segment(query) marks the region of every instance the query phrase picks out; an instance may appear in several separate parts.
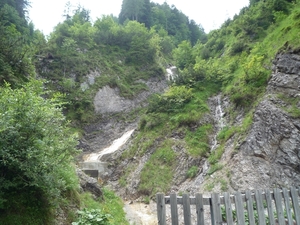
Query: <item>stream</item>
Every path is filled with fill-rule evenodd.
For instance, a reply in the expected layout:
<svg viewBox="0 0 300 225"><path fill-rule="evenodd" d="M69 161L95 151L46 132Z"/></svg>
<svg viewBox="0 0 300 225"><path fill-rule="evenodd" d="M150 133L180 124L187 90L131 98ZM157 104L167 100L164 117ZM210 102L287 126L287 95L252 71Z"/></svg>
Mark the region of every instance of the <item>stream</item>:
<svg viewBox="0 0 300 225"><path fill-rule="evenodd" d="M156 204L153 202L149 203L151 204L146 204L139 202L128 201L124 201L124 208L123 208L126 214L126 217L130 224L131 225L156 225L157 223L156 212ZM105 163L107 162L101 161L102 156L113 153L119 150L129 139L134 131L134 129L133 129L126 132L119 138L113 141L113 143L108 147L95 153L91 153L84 156L84 162L90 163L97 162L101 162Z"/></svg>
<svg viewBox="0 0 300 225"><path fill-rule="evenodd" d="M86 154L88 155L84 156L84 161L86 162L90 162L101 161L101 157L104 155L113 153L121 148L128 140L131 136L135 129L132 129L123 134L121 137L113 141L113 143L108 147L96 153Z"/></svg>
<svg viewBox="0 0 300 225"><path fill-rule="evenodd" d="M216 104L215 114L215 118L217 126L217 129L213 138L213 143L211 149L211 151L214 151L216 148L218 143L217 140L217 136L219 132L223 129L225 125L223 115L224 117L224 115L221 104L221 96L220 94L216 96L217 106Z"/></svg>
<svg viewBox="0 0 300 225"><path fill-rule="evenodd" d="M156 202L150 202L150 204L145 204L141 202L132 201L128 201L124 200L124 210L126 214L126 217L130 224L131 225L153 225L157 224L156 211ZM93 163L93 162L100 163L106 163L105 161L101 161L102 156L113 153L119 150L129 139L135 130L133 129L126 132L119 138L113 141L109 147L103 149L98 152L85 155L84 158L84 162ZM217 147L218 144L217 139L217 135L219 132L225 125L223 117L224 115L221 105L221 95L216 95L215 100L216 104L214 116L216 121L215 136L214 134L212 144L211 151L214 151ZM204 179L206 172L209 168L209 166L206 162L203 167L203 173L194 180L195 184L201 185ZM172 71L169 71L171 76Z"/></svg>

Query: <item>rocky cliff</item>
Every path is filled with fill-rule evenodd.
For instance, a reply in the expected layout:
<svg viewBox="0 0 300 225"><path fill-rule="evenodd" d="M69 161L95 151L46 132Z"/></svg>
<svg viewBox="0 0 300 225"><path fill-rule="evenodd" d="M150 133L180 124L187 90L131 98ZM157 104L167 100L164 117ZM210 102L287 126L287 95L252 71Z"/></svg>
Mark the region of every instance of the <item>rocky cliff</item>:
<svg viewBox="0 0 300 225"><path fill-rule="evenodd" d="M253 123L245 139L238 148L239 152L230 159L229 167L232 175L231 180L232 189L267 188L278 186L280 187L297 186L300 184L300 117L299 111L300 107L300 59L299 52L295 51L294 52L282 53L278 54L273 63L272 75L267 87L266 93L255 109L253 116Z"/></svg>
<svg viewBox="0 0 300 225"><path fill-rule="evenodd" d="M147 105L147 99L151 94L158 93L163 93L168 86L166 79L156 78L152 78L146 81L139 81L145 83L148 89L142 92L135 97L131 99L120 96L119 88L113 88L106 86L98 90L98 91L94 98L94 103L95 113L102 116L99 120L85 127L85 135L81 141L81 146L85 151L94 152L103 149L111 144L116 139L122 136L125 132L136 128L139 118L138 112L137 111Z"/></svg>
<svg viewBox="0 0 300 225"><path fill-rule="evenodd" d="M263 189L268 188L298 186L300 183L300 119L300 58L298 50L278 54L273 62L272 73L266 89L265 93L258 102L253 112L250 112L252 120L251 125L245 133L235 133L227 140L220 163L224 166L223 169L217 172L211 176L207 176L205 180L200 186L196 187L193 181L191 185L195 190L203 192L212 191L222 191L227 190L231 191L253 189ZM224 116L225 121L227 127L236 127L240 126L245 117L242 109L236 109L235 118L230 117L231 105L227 98L223 97L222 106L224 111L230 112ZM211 108L215 108L214 103Z"/></svg>
<svg viewBox="0 0 300 225"><path fill-rule="evenodd" d="M246 113L253 120L246 130L234 132L223 144L224 148L219 164L223 168L209 176L207 172L211 166L206 158L191 157L187 152L183 143L184 139L181 133L174 132L171 138L174 144L172 148L176 155L176 167L174 171L171 191L196 193L194 192L230 191L263 188L298 186L300 181L300 55L296 50L278 54L273 62L272 73L265 92L252 111ZM143 105L146 97L155 92L162 92L167 86L166 81L148 81L149 92L141 94L136 100L121 99L116 90L105 88L99 91L95 98L95 110L104 114L104 119L95 124L86 127L86 142L92 152L106 146L115 139L121 136L124 132L137 126L138 117L129 122L113 116L109 117L110 113L128 112ZM111 164L110 170L106 177L108 183L123 196L137 198L140 194L138 190L140 174L143 167L155 150L155 146L147 150L145 155L120 161L121 151L127 148L129 144L107 159ZM220 95L209 98L208 103L211 112L206 114L196 126L209 123L214 124L214 132L210 135L211 151L215 150L220 144L216 138L221 129L241 126L247 115L242 109L236 109L230 102L228 97ZM131 170L127 175L126 187L120 185L118 180L130 166ZM197 175L191 179L186 176L188 169L193 166L198 166ZM221 114L217 115L218 110L222 110ZM223 125L219 127L222 120Z"/></svg>

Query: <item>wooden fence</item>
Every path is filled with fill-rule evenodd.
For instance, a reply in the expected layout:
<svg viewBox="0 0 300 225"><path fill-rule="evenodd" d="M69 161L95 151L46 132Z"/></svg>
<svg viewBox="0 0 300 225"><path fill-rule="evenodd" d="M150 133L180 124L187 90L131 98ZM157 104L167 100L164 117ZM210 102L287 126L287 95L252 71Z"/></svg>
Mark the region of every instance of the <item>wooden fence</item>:
<svg viewBox="0 0 300 225"><path fill-rule="evenodd" d="M187 194L183 194L182 196L178 196L174 193L170 194L170 196L164 196L164 194L157 194L157 205L158 225L166 225L166 205L170 205L171 216L170 220L170 224L175 225L179 225L178 214L178 205L182 205L183 211L183 219L185 225L191 225L191 205L194 205L196 212L192 212L196 215L195 224L200 225L208 224L208 223L204 216L206 207L210 211L205 213L210 215L210 220L212 225L220 225L224 224L233 225L233 224L244 225L248 224L253 225L257 224L262 225L287 225L300 225L299 193L299 189L293 187L289 189L279 189L275 188L273 191L265 190L246 191L245 193L237 192L232 195L228 193L223 193L222 195L215 193L211 194L211 197L205 197L201 194L197 194L193 197L191 197Z"/></svg>

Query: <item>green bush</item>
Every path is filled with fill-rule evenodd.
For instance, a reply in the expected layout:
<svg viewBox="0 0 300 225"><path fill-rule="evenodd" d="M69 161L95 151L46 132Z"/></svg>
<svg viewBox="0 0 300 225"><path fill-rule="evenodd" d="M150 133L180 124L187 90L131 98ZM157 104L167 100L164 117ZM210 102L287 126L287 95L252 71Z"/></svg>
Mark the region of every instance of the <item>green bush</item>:
<svg viewBox="0 0 300 225"><path fill-rule="evenodd" d="M42 82L33 80L19 89L12 89L8 84L4 87L0 88L0 141L0 213L5 216L1 217L0 224L11 224L6 221L10 215L14 215L17 209L20 215L27 214L31 214L35 215L28 222L25 217L20 216L19 224L35 224L34 221L39 221L44 217L43 224L47 224L49 219L49 215L54 208L61 202L61 198L68 192L77 187L78 183L74 175L76 170L72 166L73 156L77 154L76 146L77 142L74 136L68 127L68 123L62 113L61 106L57 99L45 99L41 96L43 92Z"/></svg>
<svg viewBox="0 0 300 225"><path fill-rule="evenodd" d="M108 218L112 215L107 214L103 214L100 209L93 209L89 210L85 208L82 210L77 212L79 217L77 222L72 222L72 225L108 225L110 224Z"/></svg>

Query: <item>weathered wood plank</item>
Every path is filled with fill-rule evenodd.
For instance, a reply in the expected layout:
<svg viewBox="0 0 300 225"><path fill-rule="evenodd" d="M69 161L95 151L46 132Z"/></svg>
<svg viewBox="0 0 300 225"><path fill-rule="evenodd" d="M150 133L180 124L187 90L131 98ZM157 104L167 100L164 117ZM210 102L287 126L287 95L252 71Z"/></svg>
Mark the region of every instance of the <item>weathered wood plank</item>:
<svg viewBox="0 0 300 225"><path fill-rule="evenodd" d="M245 225L245 220L244 209L242 199L242 197L240 192L236 192L235 195L235 201L237 216L237 224L241 225Z"/></svg>
<svg viewBox="0 0 300 225"><path fill-rule="evenodd" d="M182 198L183 200L183 206L184 220L184 224L187 225L191 225L191 218L190 203L189 195L187 194L183 194Z"/></svg>
<svg viewBox="0 0 300 225"><path fill-rule="evenodd" d="M276 209L277 215L278 224L281 225L285 225L284 214L282 204L282 195L279 189L275 188L274 189L274 196Z"/></svg>
<svg viewBox="0 0 300 225"><path fill-rule="evenodd" d="M178 215L177 200L177 195L175 193L171 193L170 196L170 201L171 213L171 217L172 225L178 225Z"/></svg>
<svg viewBox="0 0 300 225"><path fill-rule="evenodd" d="M272 203L272 196L269 190L265 190L266 199L267 207L268 214L269 220L270 225L275 225L274 213Z"/></svg>
<svg viewBox="0 0 300 225"><path fill-rule="evenodd" d="M224 198L224 202L226 213L226 218L227 224L232 225L233 223L232 207L231 204L230 194L225 192L226 193L223 193Z"/></svg>
<svg viewBox="0 0 300 225"><path fill-rule="evenodd" d="M294 224L293 221L292 214L290 206L290 197L288 192L286 188L283 188L282 191L283 191L283 195L285 204L285 209L288 221L288 225L292 225Z"/></svg>
<svg viewBox="0 0 300 225"><path fill-rule="evenodd" d="M255 196L257 208L258 216L258 224L261 225L266 225L266 218L265 216L263 203L262 198L262 194L261 190L256 190L255 192Z"/></svg>
<svg viewBox="0 0 300 225"><path fill-rule="evenodd" d="M245 194L246 198L247 211L248 213L249 225L255 225L255 221L253 207L253 199L251 195L251 193L248 189Z"/></svg>
<svg viewBox="0 0 300 225"><path fill-rule="evenodd" d="M197 225L203 225L204 223L204 209L203 198L202 194L198 194L200 193L196 194L195 199L196 197L196 205L197 221Z"/></svg>
<svg viewBox="0 0 300 225"><path fill-rule="evenodd" d="M293 207L293 209L295 216L296 224L300 224L300 210L298 197L298 193L295 187L291 187L291 195Z"/></svg>
<svg viewBox="0 0 300 225"><path fill-rule="evenodd" d="M213 218L213 225L217 225L222 224L221 206L220 201L220 195L218 193L214 193L211 195L212 203L212 210L213 214L212 212Z"/></svg>
<svg viewBox="0 0 300 225"><path fill-rule="evenodd" d="M156 196L157 200L157 211L158 221L158 225L166 225L166 212L165 201L164 194L160 193L159 192Z"/></svg>
<svg viewBox="0 0 300 225"><path fill-rule="evenodd" d="M291 192L291 196L292 200L293 209L295 216L296 224L300 224L300 215L299 200L297 191L295 187L292 187L290 191Z"/></svg>

